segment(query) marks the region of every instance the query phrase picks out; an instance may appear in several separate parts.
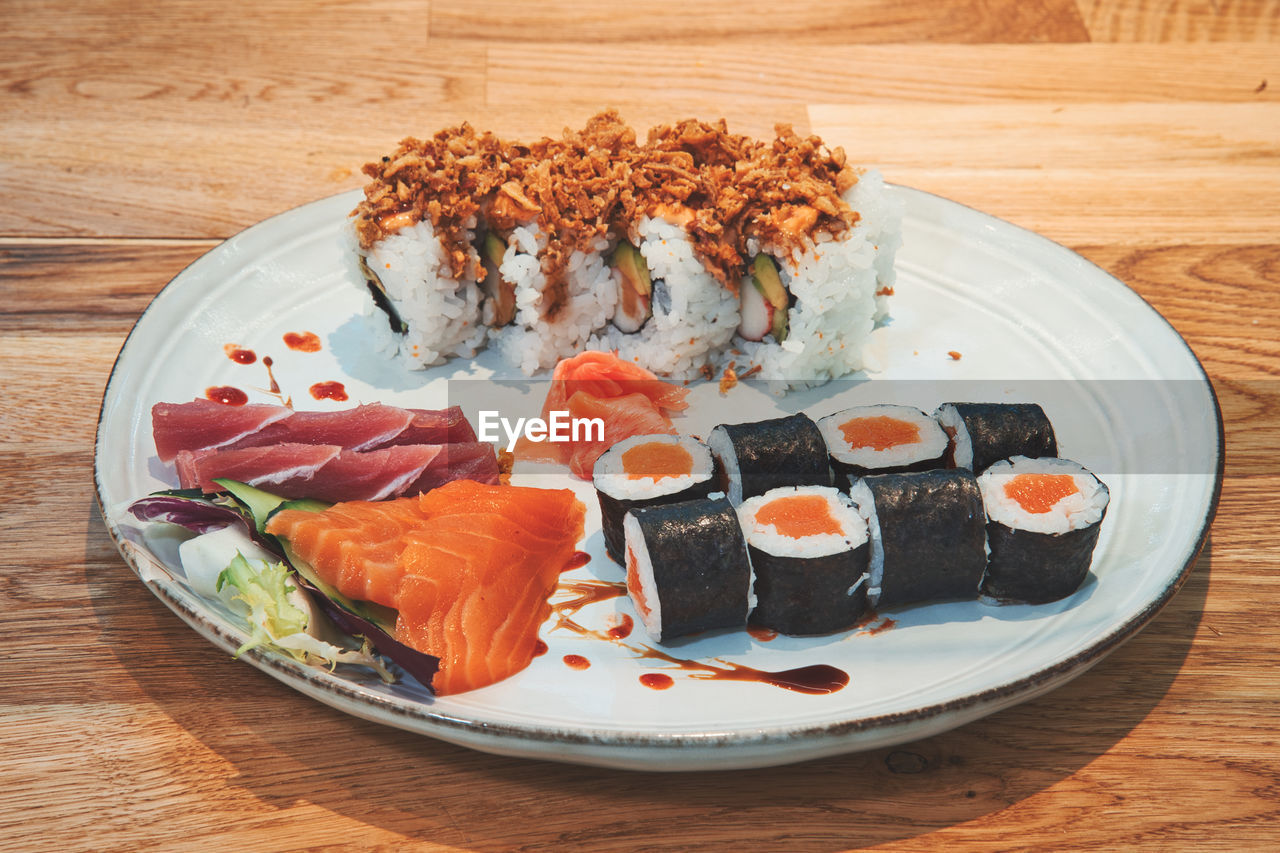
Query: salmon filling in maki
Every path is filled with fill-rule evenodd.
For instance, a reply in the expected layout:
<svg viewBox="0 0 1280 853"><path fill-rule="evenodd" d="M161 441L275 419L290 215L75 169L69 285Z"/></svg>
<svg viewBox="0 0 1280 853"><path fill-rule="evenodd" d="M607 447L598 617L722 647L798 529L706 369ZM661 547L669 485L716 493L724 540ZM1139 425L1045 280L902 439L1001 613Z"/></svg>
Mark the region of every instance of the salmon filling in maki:
<svg viewBox="0 0 1280 853"><path fill-rule="evenodd" d="M852 449L869 448L880 451L906 444L917 444L920 440L920 428L918 424L897 418L881 415L865 417L856 417L840 424L839 429L845 440L847 446Z"/></svg>
<svg viewBox="0 0 1280 853"><path fill-rule="evenodd" d="M1052 510L1063 498L1081 493L1074 477L1066 474L1022 473L1014 476L1004 484L1004 492L1007 497L1017 502L1026 512L1034 514L1043 514Z"/></svg>
<svg viewBox="0 0 1280 853"><path fill-rule="evenodd" d="M829 501L821 495L803 494L793 494L770 501L757 512L756 519L760 524L773 527L780 535L795 539L819 535L841 533L841 527L832 513Z"/></svg>
<svg viewBox="0 0 1280 853"><path fill-rule="evenodd" d="M679 444L666 441L645 441L629 448L622 453L622 466L629 480L647 479L656 481L671 477L692 475L694 461L693 456L688 449Z"/></svg>

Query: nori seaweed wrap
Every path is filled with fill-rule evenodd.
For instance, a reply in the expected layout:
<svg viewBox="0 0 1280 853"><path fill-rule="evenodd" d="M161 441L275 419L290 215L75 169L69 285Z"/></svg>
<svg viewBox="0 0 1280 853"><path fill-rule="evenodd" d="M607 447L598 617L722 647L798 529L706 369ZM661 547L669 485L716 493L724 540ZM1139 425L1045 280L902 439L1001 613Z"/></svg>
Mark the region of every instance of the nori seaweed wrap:
<svg viewBox="0 0 1280 853"><path fill-rule="evenodd" d="M716 460L720 486L735 506L744 500L782 486L831 485L831 475L826 446L817 425L806 414L798 413L791 416L749 423L717 425L711 432L707 442Z"/></svg>
<svg viewBox="0 0 1280 853"><path fill-rule="evenodd" d="M836 487L846 490L860 477L875 474L898 473L947 467L945 462L949 444L947 435L934 417L914 407L892 404L848 408L820 419L817 423L829 452Z"/></svg>
<svg viewBox="0 0 1280 853"><path fill-rule="evenodd" d="M1002 602L1038 604L1058 600L1074 593L1081 586L1089 570L1110 495L1105 485L1083 467L1069 460L1017 458L991 466L979 480L988 517L989 564L981 586L982 595Z"/></svg>
<svg viewBox="0 0 1280 853"><path fill-rule="evenodd" d="M1053 427L1040 405L1033 403L945 403L935 412L935 416L950 438L948 455L951 466L968 469L979 475L994 463L1014 456L1037 457L1056 457L1058 453Z"/></svg>
<svg viewBox="0 0 1280 853"><path fill-rule="evenodd" d="M645 629L655 641L664 642L699 631L745 627L750 604L751 571L744 539L736 511L727 499L722 496L632 510L624 518L627 588Z"/></svg>
<svg viewBox="0 0 1280 853"><path fill-rule="evenodd" d="M976 479L970 472L961 468L920 472L866 476L853 485L851 495L868 521L871 539L870 600L874 607L883 608L940 600L976 599L986 565L986 518Z"/></svg>
<svg viewBox="0 0 1280 853"><path fill-rule="evenodd" d="M624 565L623 519L628 511L642 507L662 505L706 497L715 487L714 464L709 449L695 438L670 434L634 436L616 444L598 458L594 466L593 479L601 510L603 535L608 556L620 565Z"/></svg>

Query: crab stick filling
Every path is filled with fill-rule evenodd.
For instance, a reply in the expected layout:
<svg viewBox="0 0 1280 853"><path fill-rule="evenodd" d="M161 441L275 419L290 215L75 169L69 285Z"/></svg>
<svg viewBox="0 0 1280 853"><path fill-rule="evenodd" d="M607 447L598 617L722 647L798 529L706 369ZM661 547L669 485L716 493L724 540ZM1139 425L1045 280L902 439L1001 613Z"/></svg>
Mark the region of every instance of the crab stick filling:
<svg viewBox="0 0 1280 853"><path fill-rule="evenodd" d="M1061 499L1078 493L1079 489L1073 476L1068 474L1020 473L1009 479L1004 485L1005 495L1020 505L1024 511L1033 514L1041 514L1049 512Z"/></svg>
<svg viewBox="0 0 1280 853"><path fill-rule="evenodd" d="M622 466L630 480L647 478L656 481L670 477L687 476L693 473L694 459L688 449L676 443L657 441L641 443L627 449L622 455Z"/></svg>
<svg viewBox="0 0 1280 853"><path fill-rule="evenodd" d="M833 516L828 499L822 496L802 494L777 498L764 505L756 514L756 521L761 524L773 526L780 535L797 539L812 536L841 533L842 529L837 519Z"/></svg>
<svg viewBox="0 0 1280 853"><path fill-rule="evenodd" d="M880 451L899 446L918 443L921 439L919 426L914 423L883 415L854 418L840 425L840 430L850 448L869 448Z"/></svg>

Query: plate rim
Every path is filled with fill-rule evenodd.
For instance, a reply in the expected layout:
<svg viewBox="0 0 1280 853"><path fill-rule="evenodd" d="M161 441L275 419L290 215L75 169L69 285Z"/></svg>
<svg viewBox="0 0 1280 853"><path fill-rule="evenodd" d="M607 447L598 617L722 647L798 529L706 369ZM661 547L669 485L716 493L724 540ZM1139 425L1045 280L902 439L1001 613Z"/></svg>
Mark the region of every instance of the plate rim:
<svg viewBox="0 0 1280 853"><path fill-rule="evenodd" d="M1078 676L1139 632L1158 615L1183 586L1204 550L1220 503L1225 467L1225 431L1220 403L1212 381L1194 350L1172 323L1135 289L1085 256L1050 238L985 211L926 190L886 181L895 194L919 195L990 221L1087 265L1093 272L1137 298L1143 308L1161 322L1190 358L1214 408L1217 449L1213 488L1195 543L1175 576L1141 610L1080 651L1018 679L946 700L902 711L815 723L779 723L731 732L635 732L577 726L476 721L441 712L430 703L384 696L321 668L310 667L286 657L253 648L239 658L298 692L355 716L445 740L445 730L491 741L495 747L511 742L570 745L606 750L597 754L528 756L627 767L607 750L657 749L663 752L691 747L730 748L845 739L874 730L903 729L966 711L972 715L954 724L961 725L1007 705L1016 704ZM229 633L214 616L199 611L184 599L192 595L179 588L170 589L168 581L148 578L137 560L151 557L134 555L104 507L101 451L106 409L119 366L137 330L158 302L211 254L250 231L290 217L308 207L335 204L340 197L355 200L362 191L353 189L299 204L249 225L210 247L176 273L148 302L119 348L103 388L94 439L94 494L100 517L119 554L142 583L197 634L230 653L248 636L233 625ZM366 716L347 706L363 706L388 718ZM485 745L469 739L456 742L484 750ZM344 702L341 706L325 701L317 691ZM640 762L633 766L663 770L657 763ZM753 761L739 766L764 766L767 762Z"/></svg>

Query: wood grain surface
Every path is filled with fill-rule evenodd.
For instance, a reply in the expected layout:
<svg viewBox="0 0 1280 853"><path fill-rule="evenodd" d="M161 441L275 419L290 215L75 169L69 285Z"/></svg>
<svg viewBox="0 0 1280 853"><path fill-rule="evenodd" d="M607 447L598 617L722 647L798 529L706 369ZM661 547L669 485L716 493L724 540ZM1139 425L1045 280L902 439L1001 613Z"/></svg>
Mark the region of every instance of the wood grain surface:
<svg viewBox="0 0 1280 853"><path fill-rule="evenodd" d="M631 850L1059 849L1280 850L1280 467L1280 2L1105 0L842 2L793 7L761 2L639 3L285 0L243 7L186 0L147 3L4 0L0 45L0 751L0 850L226 849ZM1128 283L1184 336L1212 378L1226 423L1227 467L1220 508L1208 544L1181 592L1145 630L1079 679L1048 695L940 736L898 747L769 770L672 776L616 772L490 756L354 720L291 691L207 644L146 591L118 555L94 504L93 441L100 398L115 355L139 314L167 280L222 239L274 213L361 184L360 167L400 140L464 120L512 136L555 134L608 105L639 127L692 115L727 118L734 130L764 135L780 120L819 134L895 181L941 194L1033 229L1074 249Z"/></svg>

